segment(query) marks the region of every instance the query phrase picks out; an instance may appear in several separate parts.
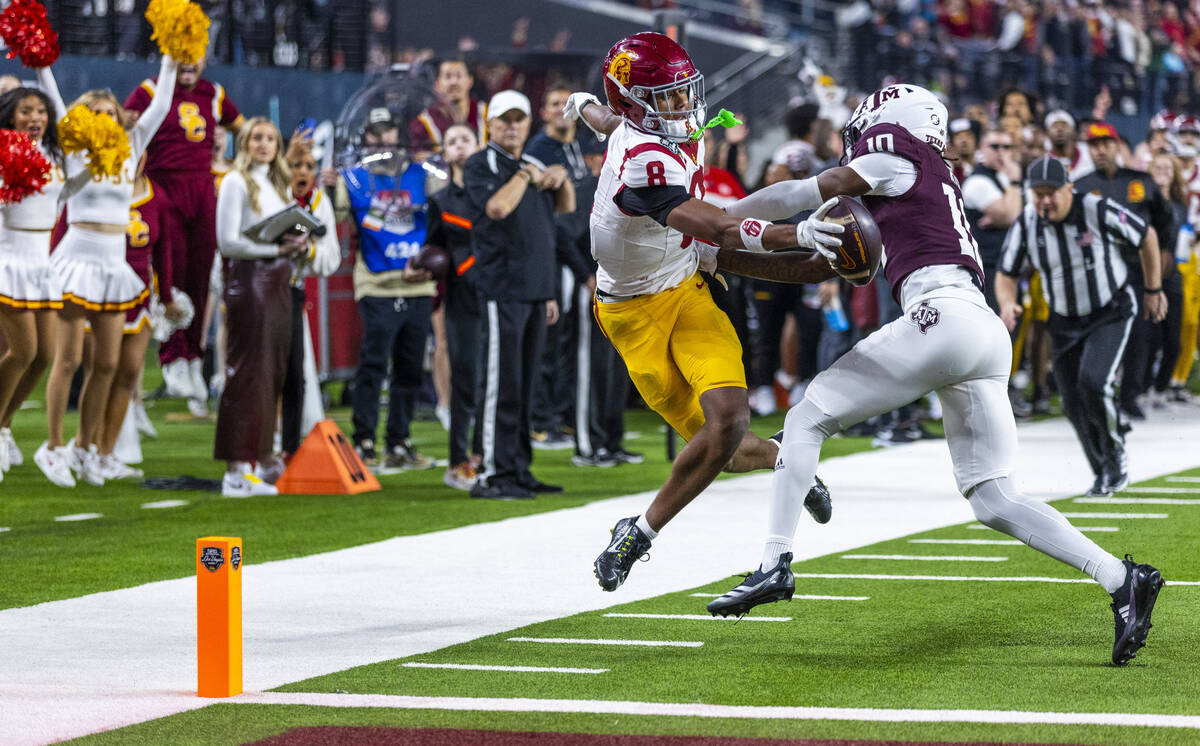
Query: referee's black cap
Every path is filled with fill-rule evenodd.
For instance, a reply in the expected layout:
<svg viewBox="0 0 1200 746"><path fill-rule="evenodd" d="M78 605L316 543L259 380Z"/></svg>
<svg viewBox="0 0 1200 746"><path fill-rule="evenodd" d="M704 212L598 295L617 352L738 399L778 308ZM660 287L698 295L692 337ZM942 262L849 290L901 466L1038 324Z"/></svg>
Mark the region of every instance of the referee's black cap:
<svg viewBox="0 0 1200 746"><path fill-rule="evenodd" d="M1056 158L1046 155L1032 162L1028 167L1026 173L1027 184L1031 189L1040 186L1048 185L1057 188L1061 187L1068 183L1069 179L1065 166Z"/></svg>

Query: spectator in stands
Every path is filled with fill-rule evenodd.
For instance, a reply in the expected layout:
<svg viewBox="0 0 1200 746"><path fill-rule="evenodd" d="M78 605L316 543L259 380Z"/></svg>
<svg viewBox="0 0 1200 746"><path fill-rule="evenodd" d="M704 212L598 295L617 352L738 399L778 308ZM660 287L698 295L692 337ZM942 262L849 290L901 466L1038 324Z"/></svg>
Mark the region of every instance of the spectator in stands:
<svg viewBox="0 0 1200 746"><path fill-rule="evenodd" d="M1167 298L1168 310L1163 323L1152 328L1147 360L1150 364L1161 353L1153 379L1152 405L1161 406L1171 400L1187 400L1174 395L1172 378L1179 361L1185 312L1200 317L1200 311L1192 302L1184 304L1184 268L1194 268L1191 262L1193 231L1187 220L1187 189L1177 160L1168 154L1160 153L1151 160L1149 173L1170 206L1175 232L1171 238L1160 243L1160 249L1169 249L1163 252L1163 288Z"/></svg>
<svg viewBox="0 0 1200 746"><path fill-rule="evenodd" d="M538 481L531 473L530 410L533 383L546 325L556 323L559 311L554 292L555 213L574 211L574 189L565 168L553 165L542 168L522 153L530 131L531 109L528 99L516 90L504 90L492 97L488 108L490 141L485 149L466 160L464 182L472 205L479 283L485 306L484 347L483 454L482 472L471 493L475 497L499 499L532 498L536 492L558 492L563 488Z"/></svg>
<svg viewBox="0 0 1200 746"><path fill-rule="evenodd" d="M411 160L405 144L401 142L401 128L387 108L371 109L362 136L365 152L372 157L370 164L342 170L340 188L354 215L359 249L354 268L355 296L364 327L358 367L354 376L353 437L356 449L369 467L380 464L375 448L382 382L391 363L384 467L407 470L433 468L433 460L417 452L410 439L410 428L422 379L425 348L431 329L432 304L437 285L428 271L410 265L425 242L427 230L427 175L421 164Z"/></svg>
<svg viewBox="0 0 1200 746"><path fill-rule="evenodd" d="M481 462L481 421L477 414L477 397L480 355L480 302L471 218L473 211L464 184L464 164L479 148L474 129L466 125L453 125L445 131L442 152L451 179L443 189L430 196L430 216L428 242L441 247L450 255L450 267L446 277L443 301L447 348L450 365L449 430L449 465L443 478L445 484L455 489L470 490L477 480L477 468Z"/></svg>
<svg viewBox="0 0 1200 746"><path fill-rule="evenodd" d="M1058 109L1047 113L1044 124L1051 145L1050 154L1065 165L1072 182L1095 170L1086 143L1077 142L1076 121L1066 110Z"/></svg>
<svg viewBox="0 0 1200 746"><path fill-rule="evenodd" d="M1096 169L1076 181L1077 192L1103 195L1142 218L1162 239L1159 243L1161 258L1161 289L1165 292L1169 277L1174 274L1174 234L1173 215L1169 204L1148 173L1118 166L1119 135L1111 124L1099 122L1088 126L1084 136ZM1133 325L1126 346L1123 360L1120 405L1125 414L1132 419L1141 420L1146 417L1137 400L1147 391L1149 370L1149 345L1152 332L1151 323L1142 313L1145 291L1158 292L1158 288L1146 288L1140 263L1134 251L1128 250L1125 257L1129 272L1129 282L1135 296Z"/></svg>
<svg viewBox="0 0 1200 746"><path fill-rule="evenodd" d="M998 111L997 116L999 120L1009 116L1018 118L1022 125L1029 125L1035 121L1039 105L1035 97L1020 88L1011 87L1003 90L997 97Z"/></svg>
<svg viewBox="0 0 1200 746"><path fill-rule="evenodd" d="M1014 148L1009 134L997 129L991 129L983 136L978 165L962 184L962 191L965 213L980 250L980 263L985 275L985 296L990 307L999 312L992 287L1004 240L1009 227L1020 213L1022 202L1020 186L1021 171L1014 154Z"/></svg>
<svg viewBox="0 0 1200 746"><path fill-rule="evenodd" d="M961 183L970 175L975 166L975 157L978 150L979 138L982 128L980 124L964 117L952 120L949 125L950 141L950 152L954 157L954 169L956 177Z"/></svg>
<svg viewBox="0 0 1200 746"><path fill-rule="evenodd" d="M236 134L243 122L241 114L222 86L203 78L206 61L202 59L196 63L180 64L176 86L163 94L172 96L168 119L157 131L149 147L146 174L151 181L165 190L176 211L167 240L172 253L173 277L161 279L184 291L195 305L195 315L189 328L177 331L160 347L159 358L169 395L187 397L192 414L201 415L207 412L208 386L202 374L205 343L203 333L211 269L217 248L215 224L216 196L211 169L213 146L216 130L222 127ZM157 90L157 77L143 81L126 99L125 108L139 113L146 109Z"/></svg>
<svg viewBox="0 0 1200 746"><path fill-rule="evenodd" d="M434 88L438 99L409 125L409 144L414 160L422 161L431 153L441 151L445 131L453 124L466 124L474 130L480 144L486 140L486 108L482 102L471 98L470 94L474 81L465 61L458 59L445 59L438 62Z"/></svg>
<svg viewBox="0 0 1200 746"><path fill-rule="evenodd" d="M283 472L283 464L274 456L273 445L277 408L286 373L291 336L292 301L290 287L295 255L308 252L309 236L292 230L281 235L276 243L261 243L247 238L243 231L282 209L291 201L289 170L282 151L282 139L277 128L266 118L256 117L247 121L238 136L235 169L222 179L217 201L217 243L227 266L224 299L227 333L227 376L219 404L213 458L228 462L221 489L224 496L239 497L277 494L274 483Z"/></svg>

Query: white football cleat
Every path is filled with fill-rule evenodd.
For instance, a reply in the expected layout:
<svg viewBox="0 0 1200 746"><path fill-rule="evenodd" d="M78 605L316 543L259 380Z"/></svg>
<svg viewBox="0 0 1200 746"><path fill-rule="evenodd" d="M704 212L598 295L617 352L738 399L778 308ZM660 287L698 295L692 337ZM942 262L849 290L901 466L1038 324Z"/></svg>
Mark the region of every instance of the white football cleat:
<svg viewBox="0 0 1200 746"><path fill-rule="evenodd" d="M76 447L75 452L80 453L81 467L79 476L84 481L95 486L102 486L106 483L104 471L100 456L94 444L85 451Z"/></svg>
<svg viewBox="0 0 1200 746"><path fill-rule="evenodd" d="M188 360L179 358L162 366L162 373L168 396L180 398L188 398L196 395L191 378Z"/></svg>
<svg viewBox="0 0 1200 746"><path fill-rule="evenodd" d="M247 497L265 495L277 495L278 491L274 486L266 483L252 472L246 472L241 474L226 472L222 481L222 495L226 497Z"/></svg>
<svg viewBox="0 0 1200 746"><path fill-rule="evenodd" d="M124 463L113 454L107 454L99 457L102 476L108 480L142 478L144 474L142 470L131 467Z"/></svg>
<svg viewBox="0 0 1200 746"><path fill-rule="evenodd" d="M4 449L7 453L9 467L23 465L23 456L15 440L10 428L0 428L0 449Z"/></svg>
<svg viewBox="0 0 1200 746"><path fill-rule="evenodd" d="M76 483L68 463L68 449L64 447L50 448L47 442L43 442L34 455L34 462L47 478L53 483L61 487L75 487Z"/></svg>
<svg viewBox="0 0 1200 746"><path fill-rule="evenodd" d="M150 419L143 403L139 401L131 404L132 412L138 432L150 438L157 438L158 434Z"/></svg>

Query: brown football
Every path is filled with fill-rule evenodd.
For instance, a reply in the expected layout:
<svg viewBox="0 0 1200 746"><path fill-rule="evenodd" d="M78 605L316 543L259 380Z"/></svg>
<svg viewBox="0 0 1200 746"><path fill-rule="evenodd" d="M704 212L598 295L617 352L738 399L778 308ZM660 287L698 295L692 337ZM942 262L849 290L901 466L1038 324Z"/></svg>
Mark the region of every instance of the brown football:
<svg viewBox="0 0 1200 746"><path fill-rule="evenodd" d="M858 286L864 286L870 282L879 266L883 249L879 228L868 209L859 202L847 196L838 196L838 203L827 212L825 221L842 224L845 230L841 235L842 244L838 249L839 259L835 264L835 269L841 277Z"/></svg>
<svg viewBox="0 0 1200 746"><path fill-rule="evenodd" d="M444 279L449 268L450 260L449 255L442 247L432 244L425 244L416 257L412 260L414 268L427 270L438 280Z"/></svg>

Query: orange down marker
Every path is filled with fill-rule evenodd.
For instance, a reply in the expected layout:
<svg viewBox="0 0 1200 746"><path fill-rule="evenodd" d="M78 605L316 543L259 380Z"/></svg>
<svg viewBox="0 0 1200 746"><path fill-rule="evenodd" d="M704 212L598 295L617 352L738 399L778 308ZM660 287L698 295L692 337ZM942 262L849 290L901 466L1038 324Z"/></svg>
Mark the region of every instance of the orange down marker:
<svg viewBox="0 0 1200 746"><path fill-rule="evenodd" d="M198 676L198 697L229 697L243 692L242 659L242 539L238 537L214 537L196 539Z"/></svg>

